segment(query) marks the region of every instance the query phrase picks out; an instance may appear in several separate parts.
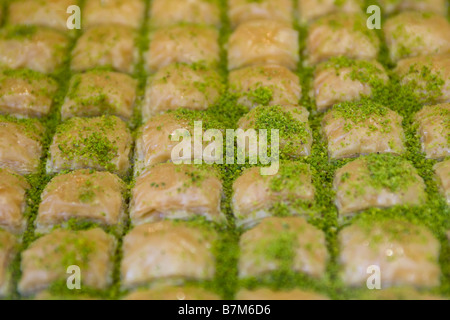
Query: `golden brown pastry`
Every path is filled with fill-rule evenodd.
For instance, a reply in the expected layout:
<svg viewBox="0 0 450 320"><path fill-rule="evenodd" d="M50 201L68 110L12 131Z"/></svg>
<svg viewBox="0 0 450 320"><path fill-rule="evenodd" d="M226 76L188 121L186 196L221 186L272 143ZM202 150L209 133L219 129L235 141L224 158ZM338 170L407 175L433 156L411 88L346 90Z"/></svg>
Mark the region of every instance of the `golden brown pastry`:
<svg viewBox="0 0 450 320"><path fill-rule="evenodd" d="M236 300L299 300L329 300L329 298L321 294L316 293L311 291L307 291L295 289L288 291L275 291L268 289L263 288L263 289L250 290L242 289L238 292L236 296Z"/></svg>
<svg viewBox="0 0 450 320"><path fill-rule="evenodd" d="M197 216L202 216L211 221L222 222L226 220L224 215L222 214L220 206L222 194L222 184L216 173L210 168L200 168L189 165L176 165L172 163L167 163L163 164L159 164L146 170L142 175L137 178L135 186L132 191L132 196L130 212L130 216L133 224L137 225L145 223L159 221L165 219L188 219Z"/></svg>
<svg viewBox="0 0 450 320"><path fill-rule="evenodd" d="M450 54L443 54L441 55L423 56L403 59L399 61L395 70L394 70L399 76L401 80L401 84L410 88L422 103L432 104L450 102Z"/></svg>
<svg viewBox="0 0 450 320"><path fill-rule="evenodd" d="M145 13L145 4L143 0L90 0L85 3L83 10L83 27L88 28L98 25L103 24L107 25L112 24L119 24L138 29L143 21Z"/></svg>
<svg viewBox="0 0 450 320"><path fill-rule="evenodd" d="M277 64L293 70L297 69L297 65L299 61L299 51L298 32L293 29L290 25L274 20L254 20L241 24L231 35L228 42L228 69L231 70L244 67L262 64Z"/></svg>
<svg viewBox="0 0 450 320"><path fill-rule="evenodd" d="M270 137L272 129L279 130L279 137L280 153L287 155L292 158L296 158L310 155L312 142L312 132L309 126L308 121L309 113L306 108L297 106L295 107L274 106L266 107L260 106L253 109L246 115L239 120L237 127L245 131L249 129L255 129L258 135L258 130L265 129L269 130L267 133ZM245 142L245 148L247 155L250 148L249 144Z"/></svg>
<svg viewBox="0 0 450 320"><path fill-rule="evenodd" d="M50 156L47 162L47 173L58 173L64 170L91 169L102 171L108 171L122 175L126 174L130 166L130 157L132 138L130 133L125 123L115 116L104 116L92 118L72 118L58 126L57 130L50 147Z"/></svg>
<svg viewBox="0 0 450 320"><path fill-rule="evenodd" d="M450 127L449 123L450 119L450 103L431 106L426 106L416 114L415 119L418 126L418 132L420 136L422 145L422 150L428 159L441 159L450 156Z"/></svg>
<svg viewBox="0 0 450 320"><path fill-rule="evenodd" d="M125 190L125 184L116 176L107 172L97 172L89 170L79 170L70 173L57 176L47 185L41 196L41 201L36 222L36 231L42 233L50 231L53 227L61 224L64 225L71 219L75 219L78 221L85 221L94 222L104 226L113 226L122 227L125 216L125 202L122 195Z"/></svg>
<svg viewBox="0 0 450 320"><path fill-rule="evenodd" d="M130 288L156 281L204 280L211 280L215 272L215 258L212 252L212 247L217 235L212 231L205 228L191 227L180 222L166 221L140 225L129 232L124 238L123 255L121 269L122 287Z"/></svg>
<svg viewBox="0 0 450 320"><path fill-rule="evenodd" d="M308 203L313 202L314 198L315 190L312 184L312 177L309 165L303 163L282 161L277 175L265 176L261 174L261 167L255 167L246 169L241 176L237 178L233 185L233 195L232 202L233 212L236 218L236 224L239 226L243 225L248 226L253 224L259 220L273 215L274 205L281 204L288 206L290 214L301 214L302 210L295 205L299 201Z"/></svg>
<svg viewBox="0 0 450 320"><path fill-rule="evenodd" d="M53 98L58 88L56 81L52 78L30 70L10 71L0 72L0 113L12 115L19 118L32 117L40 117L48 115L53 103Z"/></svg>
<svg viewBox="0 0 450 320"><path fill-rule="evenodd" d="M342 267L340 277L346 285L351 286L366 287L366 282L373 272L366 272L370 266L379 266L381 273L381 285L383 289L393 286L433 287L439 285L441 272L440 273L439 260L440 244L430 231L423 227L400 220L388 220L379 222L375 221L364 222L344 228L339 235L339 242L341 249L339 261Z"/></svg>
<svg viewBox="0 0 450 320"><path fill-rule="evenodd" d="M26 220L24 213L27 206L27 190L31 187L26 179L13 173L13 172L7 169L0 169L0 227L5 229L13 233L20 233L24 231L26 226Z"/></svg>
<svg viewBox="0 0 450 320"><path fill-rule="evenodd" d="M68 39L63 33L44 27L13 26L4 28L0 31L0 68L18 69L25 68L44 73L51 73L61 67L66 56L66 51L68 47Z"/></svg>
<svg viewBox="0 0 450 320"><path fill-rule="evenodd" d="M56 281L66 281L71 274L66 272L69 266L79 266L81 273L81 287L87 287L100 290L106 290L112 283L112 278L113 264L112 257L115 251L116 241L114 237L97 228L86 231L82 231L56 230L51 233L40 238L32 243L22 254L21 267L22 273L22 277L18 285L18 289L21 294L28 296L43 290L47 288Z"/></svg>
<svg viewBox="0 0 450 320"><path fill-rule="evenodd" d="M363 1L359 0L338 0L340 1L332 0L298 0L298 10L299 18L301 23L308 23L312 21L323 16L337 12L350 13L354 13L361 12L362 4Z"/></svg>
<svg viewBox="0 0 450 320"><path fill-rule="evenodd" d="M384 85L389 79L385 70L381 64L376 61L353 60L341 55L340 57L333 57L325 63L318 65L314 73L313 93L318 111L324 111L336 104L342 102L359 100L364 96L371 96L373 87Z"/></svg>
<svg viewBox="0 0 450 320"><path fill-rule="evenodd" d="M204 24L219 27L221 23L220 9L218 1L204 0L154 0L151 2L150 19L152 25L159 28L162 27L167 27L176 24L181 23Z"/></svg>
<svg viewBox="0 0 450 320"><path fill-rule="evenodd" d="M263 19L280 21L290 25L293 23L293 2L289 0L260 0L256 1L240 0L230 0L228 3L228 15L232 27L234 28L243 23L254 20L263 20Z"/></svg>
<svg viewBox="0 0 450 320"><path fill-rule="evenodd" d="M19 174L24 175L37 172L42 154L42 140L45 130L43 126L37 121L29 119L25 120L12 120L14 119L0 117L0 168L7 168L12 170Z"/></svg>
<svg viewBox="0 0 450 320"><path fill-rule="evenodd" d="M206 290L201 288L189 287L160 287L152 289L144 290L139 290L131 293L124 297L124 300L184 300L188 301L195 300L220 300L219 296Z"/></svg>
<svg viewBox="0 0 450 320"><path fill-rule="evenodd" d="M159 114L166 111L181 108L200 110L206 109L211 106L217 103L223 90L221 78L218 73L213 70L198 66L192 66L184 64L172 64L159 70L158 72L148 79L145 101L143 108L143 115L144 121L148 120L151 116Z"/></svg>
<svg viewBox="0 0 450 320"><path fill-rule="evenodd" d="M315 278L320 278L324 276L328 257L325 236L322 231L307 223L305 219L297 217L288 217L286 218L269 218L263 219L259 225L243 234L240 241L240 256L238 265L240 278L253 277L259 277L272 271L279 270L301 272Z"/></svg>
<svg viewBox="0 0 450 320"><path fill-rule="evenodd" d="M401 154L405 152L405 147L404 142L405 138L402 123L403 118L398 114L388 108L373 102L364 100L364 101L352 103L344 103L336 105L325 115L322 121L322 127L323 133L328 145L328 154L330 159L339 159L374 153L384 153Z"/></svg>
<svg viewBox="0 0 450 320"><path fill-rule="evenodd" d="M401 13L388 19L384 25L383 30L390 55L391 60L395 62L403 58L448 53L450 52L450 24L445 18L438 14L417 12L410 11Z"/></svg>
<svg viewBox="0 0 450 320"><path fill-rule="evenodd" d="M446 9L446 5L445 0L380 0L380 2L382 9L386 14L390 14L397 11L407 11L412 10L420 12L433 12L437 14L445 15Z"/></svg>
<svg viewBox="0 0 450 320"><path fill-rule="evenodd" d="M229 75L229 83L231 90L239 96L238 103L243 105L249 108L253 108L259 105L270 105L293 106L297 106L301 97L302 91L299 78L297 75L286 68L275 64L264 64L266 65L253 66L232 71Z"/></svg>
<svg viewBox="0 0 450 320"><path fill-rule="evenodd" d="M439 186L439 189L444 197L445 197L447 203L450 207L450 159L449 159L437 164L434 167ZM450 237L450 232L446 234Z"/></svg>
<svg viewBox="0 0 450 320"><path fill-rule="evenodd" d="M367 18L363 15L354 13L350 14L340 13L336 13L321 18L311 24L306 41L306 54L309 56L306 64L314 65L335 56L343 55L349 58L361 60L375 60L378 55L380 43L375 31L367 28L366 23Z"/></svg>
<svg viewBox="0 0 450 320"><path fill-rule="evenodd" d="M18 0L10 3L9 8L8 23L12 25L32 25L49 27L63 31L67 31L67 20L69 16L67 13L67 8L72 5L76 4L76 1L70 0Z"/></svg>
<svg viewBox="0 0 450 320"><path fill-rule="evenodd" d="M16 245L16 241L15 237L11 234L7 232L0 229L0 299L6 296L10 293L11 289L11 273L9 268L14 254Z"/></svg>
<svg viewBox="0 0 450 320"><path fill-rule="evenodd" d="M423 180L418 174L415 168L407 161L397 156L385 154L373 154L368 156L357 159L345 165L336 171L334 182L334 188L336 191L336 198L335 203L341 216L347 216L372 207L386 208L398 205L420 205L426 200L425 185Z"/></svg>
<svg viewBox="0 0 450 320"><path fill-rule="evenodd" d="M81 74L77 74L72 77L69 90L62 107L61 114L63 120L74 117L92 117L104 115L115 115L126 121L130 119L133 113L133 108L136 100L137 80L125 74L115 72L101 71L92 71Z"/></svg>
<svg viewBox="0 0 450 320"><path fill-rule="evenodd" d="M174 26L159 29L151 33L150 38L150 44L149 49L146 54L146 69L150 72L154 72L172 63L185 63L189 64L200 63L207 66L216 66L220 58L219 35L218 31L211 27L195 25L176 25Z"/></svg>
<svg viewBox="0 0 450 320"><path fill-rule="evenodd" d="M135 45L135 40L136 34L133 28L118 24L111 24L109 25L100 25L87 29L78 40L72 52L71 67L72 71L80 72L99 67L110 67L116 71L127 73L133 73L134 66L138 59L138 51Z"/></svg>

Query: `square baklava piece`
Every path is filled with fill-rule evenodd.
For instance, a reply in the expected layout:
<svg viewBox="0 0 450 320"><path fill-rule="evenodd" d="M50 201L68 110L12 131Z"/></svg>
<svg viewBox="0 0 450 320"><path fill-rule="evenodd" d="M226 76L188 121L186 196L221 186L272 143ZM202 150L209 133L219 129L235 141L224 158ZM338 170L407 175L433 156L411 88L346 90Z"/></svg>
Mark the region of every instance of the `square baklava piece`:
<svg viewBox="0 0 450 320"><path fill-rule="evenodd" d="M11 26L0 29L0 68L5 69L18 69L25 68L44 73L52 73L61 67L67 56L68 38L62 33L45 27L25 26Z"/></svg>
<svg viewBox="0 0 450 320"><path fill-rule="evenodd" d="M137 178L136 183L132 191L132 196L130 212L130 216L134 225L137 225L149 222L155 222L164 219L188 219L196 217L203 217L207 220L218 222L225 222L225 217L221 212L222 184L216 172L205 168L188 165L176 165L172 163L166 163L164 164L159 164L147 169L142 175Z"/></svg>
<svg viewBox="0 0 450 320"><path fill-rule="evenodd" d="M405 147L404 143L405 137L402 125L403 118L398 114L390 109L377 103L367 100L363 100L359 102L347 102L336 105L325 115L322 121L322 130L328 146L328 154L330 159L339 159L353 157L366 154L375 153L384 153L401 154L405 152Z"/></svg>
<svg viewBox="0 0 450 320"><path fill-rule="evenodd" d="M41 123L33 119L23 119L19 120L8 116L0 116L0 168L7 168L19 174L24 175L38 172L43 149L42 142L45 130Z"/></svg>
<svg viewBox="0 0 450 320"><path fill-rule="evenodd" d="M215 0L192 0L188 1L184 0L154 0L151 2L150 15L150 19L151 25L157 28L166 27L181 23L201 24L218 27L221 25L221 15L219 1Z"/></svg>
<svg viewBox="0 0 450 320"><path fill-rule="evenodd" d="M55 283L60 282L66 283L68 275L67 271L70 266L79 266L81 273L82 287L100 290L105 290L112 284L113 262L113 257L117 241L113 236L106 233L102 230L97 228L84 231L75 231L58 229L34 241L22 254L21 264L22 276L18 285L18 290L22 295L27 296L34 294L46 289Z"/></svg>
<svg viewBox="0 0 450 320"><path fill-rule="evenodd" d="M126 174L130 166L130 154L132 147L132 137L125 123L115 116L104 116L92 118L72 118L58 126L50 148L50 156L47 162L47 173L58 173L65 170L90 169L102 171L108 171L122 175Z"/></svg>
<svg viewBox="0 0 450 320"><path fill-rule="evenodd" d="M150 34L150 44L149 49L146 54L146 69L150 72L155 72L160 69L173 63L179 63L194 64L199 63L206 67L216 66L219 62L220 58L219 35L218 31L212 27L196 25L176 25L174 26L158 29Z"/></svg>
<svg viewBox="0 0 450 320"><path fill-rule="evenodd" d="M372 96L372 90L377 87L380 87L386 84L389 78L383 66L376 61L354 60L343 56L331 58L327 61L318 65L314 72L313 93L318 111L324 111L336 104L342 102L359 100L363 97L368 97Z"/></svg>
<svg viewBox="0 0 450 320"><path fill-rule="evenodd" d="M215 274L216 264L213 249L217 236L215 232L204 227L194 227L181 222L166 221L141 225L131 230L124 238L123 251L123 259L121 265L121 271L122 287L129 288L150 284L156 282L178 283L191 280L203 281L212 280Z"/></svg>
<svg viewBox="0 0 450 320"><path fill-rule="evenodd" d="M25 211L27 207L27 192L31 187L24 177L18 175L7 169L0 169L0 203L2 204L0 208L0 227L5 229L12 233L18 234L24 232L26 225Z"/></svg>
<svg viewBox="0 0 450 320"><path fill-rule="evenodd" d="M239 274L239 278L257 277L261 277L273 271L279 270L287 272L291 271L305 274L314 278L320 278L324 276L328 259L328 253L326 245L325 235L322 231L307 223L305 219L297 217L289 217L285 218L268 218L264 219L255 227L245 232L240 239L240 256L238 264Z"/></svg>
<svg viewBox="0 0 450 320"><path fill-rule="evenodd" d="M84 18L83 23L84 28L89 28L98 25L105 24L103 25L117 24L138 29L143 21L145 13L145 5L144 0L87 0L83 9Z"/></svg>
<svg viewBox="0 0 450 320"><path fill-rule="evenodd" d="M32 25L49 27L63 31L68 31L67 22L69 15L67 12L68 7L79 4L77 0L18 0L16 1L11 1L9 7L9 14L7 20L8 24L15 25Z"/></svg>
<svg viewBox="0 0 450 320"><path fill-rule="evenodd" d="M220 75L214 70L201 66L175 63L162 68L148 79L145 101L142 111L144 120L148 120L152 116L171 110L182 108L197 110L204 110L218 102L223 91L223 84Z"/></svg>
<svg viewBox="0 0 450 320"><path fill-rule="evenodd" d="M426 106L414 116L418 127L418 132L421 141L422 149L428 159L441 159L450 156L450 103L442 104L430 106Z"/></svg>
<svg viewBox="0 0 450 320"><path fill-rule="evenodd" d="M40 118L49 114L53 103L53 99L58 87L56 81L52 78L37 72L29 70L5 70L0 75L0 114L8 114L19 118L34 117Z"/></svg>
<svg viewBox="0 0 450 320"><path fill-rule="evenodd" d="M79 170L69 173L60 175L53 178L43 191L36 221L36 228L37 232L42 233L50 231L54 227L60 225L64 226L71 220L78 222L92 222L107 227L116 227L122 229L125 217L125 203L123 195L126 188L125 184L120 178L113 174L106 172L98 172L91 170Z"/></svg>
<svg viewBox="0 0 450 320"><path fill-rule="evenodd" d="M265 65L248 67L232 71L229 75L229 86L232 92L238 96L238 103L249 108L253 108L262 105L298 106L302 93L299 77L287 68L273 64L267 64Z"/></svg>
<svg viewBox="0 0 450 320"><path fill-rule="evenodd" d="M427 228L401 220L394 220L370 221L360 221L342 230L338 236L341 251L339 258L341 269L340 276L345 285L356 287L365 287L370 275L368 271L370 266L377 266L381 272L381 284L383 289L394 286L429 287L439 286L441 273L439 263L440 243Z"/></svg>
<svg viewBox="0 0 450 320"><path fill-rule="evenodd" d="M283 22L291 26L293 22L293 2L290 0L262 0L258 1L238 0L230 0L228 3L228 15L232 27L234 28L243 23L254 20L275 20Z"/></svg>
<svg viewBox="0 0 450 320"><path fill-rule="evenodd" d="M390 14L401 11L409 11L411 10L421 12L435 12L433 13L444 15L446 11L446 5L445 0L380 0L380 2L383 12Z"/></svg>
<svg viewBox="0 0 450 320"><path fill-rule="evenodd" d="M289 25L285 23L274 20L254 20L242 24L232 33L228 41L228 66L229 70L262 64L277 64L283 66L292 70L296 70L299 59L299 40L298 32Z"/></svg>
<svg viewBox="0 0 450 320"><path fill-rule="evenodd" d="M300 162L282 161L277 175L263 175L260 167L254 167L244 170L241 176L237 178L233 185L232 207L236 220L237 226L249 226L261 219L278 213L278 208L282 213L295 214L302 214L305 209L303 204L310 204L314 201L315 189L312 183L312 176L309 165ZM287 208L287 212L282 210Z"/></svg>
<svg viewBox="0 0 450 320"><path fill-rule="evenodd" d="M120 73L105 71L96 70L88 72L74 75L71 80L69 89L62 107L61 114L63 120L74 117L94 117L104 115L116 115L126 122L130 119L133 113L133 109L136 99L137 81L128 75Z"/></svg>
<svg viewBox="0 0 450 320"><path fill-rule="evenodd" d="M407 161L400 157L387 154L373 154L348 163L336 171L334 182L334 188L336 192L336 197L335 202L341 217L348 216L370 208L389 208L397 205L410 206L420 205L425 203L427 196L425 192L425 184L422 178L418 174L416 169Z"/></svg>
<svg viewBox="0 0 450 320"><path fill-rule="evenodd" d="M364 15L355 13L351 14L341 13L336 13L321 18L311 24L309 27L306 43L306 53L308 56L307 64L312 65L322 62L334 56L345 56L349 58L361 60L375 60L378 56L380 46L380 42L374 30L368 29L366 25L366 18Z"/></svg>
<svg viewBox="0 0 450 320"><path fill-rule="evenodd" d="M363 1L361 0L345 0L341 1L331 0L298 0L298 15L300 23L304 24L309 23L316 19L330 14L339 12L346 13L356 13L362 11Z"/></svg>
<svg viewBox="0 0 450 320"><path fill-rule="evenodd" d="M248 132L249 129L260 130L267 130L267 134L271 136L273 130L279 130L279 152L282 157L297 158L307 156L311 154L312 138L312 132L308 123L309 113L306 108L297 106L294 107L290 106L286 107L282 106L260 106L253 109L246 115L241 118L238 123L238 128ZM246 154L249 153L251 158L252 151L258 151L258 148L253 148L251 137L244 141ZM273 146L268 143L268 148Z"/></svg>
<svg viewBox="0 0 450 320"><path fill-rule="evenodd" d="M122 25L114 24L108 25L101 25L89 28L84 33L78 40L72 52L71 69L77 72L81 72L98 67L112 68L114 70L119 72L130 73L134 72L134 67L138 59L138 51L135 45L135 39L137 35L133 28Z"/></svg>
<svg viewBox="0 0 450 320"><path fill-rule="evenodd" d="M450 52L450 24L445 17L438 14L417 12L410 11L401 13L388 19L384 25L383 29L391 60L395 62L403 58L448 53Z"/></svg>

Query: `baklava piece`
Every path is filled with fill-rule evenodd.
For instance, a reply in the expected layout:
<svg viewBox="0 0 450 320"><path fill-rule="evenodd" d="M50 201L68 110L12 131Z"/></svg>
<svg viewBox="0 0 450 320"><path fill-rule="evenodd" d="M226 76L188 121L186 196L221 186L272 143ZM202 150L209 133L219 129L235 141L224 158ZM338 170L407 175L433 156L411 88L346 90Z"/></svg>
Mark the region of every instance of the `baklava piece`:
<svg viewBox="0 0 450 320"><path fill-rule="evenodd" d="M347 216L372 207L386 208L398 205L419 205L425 202L426 198L425 187L424 181L418 174L415 168L408 162L400 157L386 154L382 155L373 154L368 156L360 158L349 163L337 170L334 181L334 188L336 191L336 198L335 203L341 216Z"/></svg>
<svg viewBox="0 0 450 320"><path fill-rule="evenodd" d="M21 294L27 296L31 295L46 289L54 283L60 281L65 283L70 274L66 273L70 266L79 266L81 273L81 286L99 290L105 290L112 284L113 262L113 255L115 251L116 243L116 239L98 228L85 231L73 231L60 229L42 237L32 243L22 254L21 265L22 277L18 285L18 289Z"/></svg>
<svg viewBox="0 0 450 320"><path fill-rule="evenodd" d="M226 220L220 209L222 193L222 184L214 170L209 170L189 165L176 165L172 163L165 163L156 165L146 170L142 175L138 177L132 192L130 215L133 225L139 225L145 223L159 221L163 219L187 219L199 216L205 217L209 221L222 222Z"/></svg>
<svg viewBox="0 0 450 320"><path fill-rule="evenodd" d="M298 6L299 18L301 23L308 23L316 19L330 14L339 12L346 13L356 13L362 11L362 0L320 0L298 0Z"/></svg>
<svg viewBox="0 0 450 320"><path fill-rule="evenodd" d="M74 117L92 117L104 115L116 115L126 122L130 119L133 113L133 108L136 100L137 80L125 74L105 71L91 71L83 74L77 74L72 77L69 90L62 108L61 112L63 120Z"/></svg>
<svg viewBox="0 0 450 320"><path fill-rule="evenodd" d="M322 231L307 223L305 219L297 217L290 217L286 218L265 218L259 225L243 234L240 241L240 256L238 265L239 271L239 278L260 277L273 271L279 270L287 272L292 271L302 273L315 278L320 278L324 276L328 257L325 236Z"/></svg>
<svg viewBox="0 0 450 320"><path fill-rule="evenodd" d="M412 10L420 12L433 12L437 14L445 15L446 9L446 5L445 0L380 0L380 2L383 12L389 14L396 12L403 11L407 11Z"/></svg>
<svg viewBox="0 0 450 320"><path fill-rule="evenodd" d="M395 112L384 106L368 100L363 100L359 102L345 102L334 106L324 117L322 121L322 130L328 146L328 154L330 159L339 159L353 157L373 153L384 153L401 154L405 152L404 142L405 138L402 123L403 118Z"/></svg>
<svg viewBox="0 0 450 320"><path fill-rule="evenodd" d="M38 1L34 0L19 0L17 1L12 1L9 6L9 13L7 22L12 25L32 25L49 27L63 31L67 31L67 20L69 16L67 13L67 8L72 5L76 5L78 1L70 0L42 0Z"/></svg>
<svg viewBox="0 0 450 320"><path fill-rule="evenodd" d="M79 170L70 173L57 176L47 185L41 197L42 201L39 207L38 214L36 221L36 230L40 233L48 232L55 226L67 224L69 220L73 220L77 222L90 222L97 223L103 226L113 226L122 228L125 216L125 205L123 194L126 188L124 182L119 179L116 175L106 172L98 172L87 170Z"/></svg>
<svg viewBox="0 0 450 320"><path fill-rule="evenodd" d="M271 130L279 130L279 149L281 155L293 158L297 158L307 156L311 154L312 136L312 132L308 123L309 112L303 107L294 107L272 106L266 107L260 106L253 109L246 115L239 120L238 127L243 130L253 129L257 131L263 129L267 130L268 137L271 135ZM246 153L251 150L252 146L245 142L245 147ZM274 146L267 145L269 148Z"/></svg>
<svg viewBox="0 0 450 320"><path fill-rule="evenodd" d="M219 296L206 290L202 288L186 287L177 287L172 286L168 287L164 287L146 290L139 290L129 294L123 300L162 300L166 301L181 300L189 301L204 300L208 301L213 300L220 300Z"/></svg>
<svg viewBox="0 0 450 320"><path fill-rule="evenodd" d="M86 29L97 25L105 24L103 25L117 24L138 29L143 21L145 13L145 4L143 0L88 0L85 4L83 11L84 18L83 25Z"/></svg>
<svg viewBox="0 0 450 320"><path fill-rule="evenodd" d="M435 54L450 53L450 23L441 15L431 13L411 12L404 12L388 19L384 25L383 30L390 55L391 60L395 62L403 58L417 56L423 56Z"/></svg>
<svg viewBox="0 0 450 320"><path fill-rule="evenodd" d="M354 287L366 287L366 283L370 275L369 267L378 266L381 273L382 289L394 286L430 287L439 286L441 274L439 264L440 243L427 228L400 220L387 220L385 221L362 221L345 228L341 231L338 237L341 250L339 259L342 269L339 275L345 284Z"/></svg>
<svg viewBox="0 0 450 320"><path fill-rule="evenodd" d="M436 164L434 167L439 186L439 189L441 193L445 198L448 205L450 205L450 159L447 160ZM447 234L449 237L450 240L450 231Z"/></svg>
<svg viewBox="0 0 450 320"><path fill-rule="evenodd" d="M213 70L205 68L201 66L192 66L184 64L172 64L161 69L149 79L147 86L145 102L143 109L143 116L144 120L148 120L150 116L156 115L163 112L180 108L203 110L218 102L223 90L223 85L219 74Z"/></svg>
<svg viewBox="0 0 450 320"><path fill-rule="evenodd" d="M263 218L276 214L277 205L281 205L281 210L286 208L289 214L301 214L303 210L301 204L313 203L315 190L312 184L312 177L309 165L303 163L282 161L277 175L266 176L262 175L260 166L246 169L240 177L236 179L233 185L233 192L232 205L234 214L237 220L236 223L239 226L245 225L246 226L251 225Z"/></svg>
<svg viewBox="0 0 450 320"><path fill-rule="evenodd" d="M10 265L12 261L16 245L16 241L15 237L11 234L7 232L0 229L0 298L5 297L10 293L11 289L11 274Z"/></svg>
<svg viewBox="0 0 450 320"><path fill-rule="evenodd" d="M18 234L24 231L26 226L26 219L24 215L27 205L27 195L26 193L30 186L26 179L13 173L13 172L6 169L0 169L0 203L2 204L0 208L0 228L3 228L14 234Z"/></svg>
<svg viewBox="0 0 450 320"><path fill-rule="evenodd" d="M250 66L262 64L277 64L293 70L297 69L297 65L299 61L299 47L298 32L288 25L282 22L267 20L255 20L241 24L232 34L229 39L228 46L228 66L229 70Z"/></svg>
<svg viewBox="0 0 450 320"><path fill-rule="evenodd" d="M243 289L238 292L236 296L236 300L263 300L261 301L274 300L329 300L329 298L321 294L316 293L311 291L307 291L295 289L288 291L274 291L269 289L265 289L247 290Z"/></svg>
<svg viewBox="0 0 450 320"><path fill-rule="evenodd" d="M232 92L238 95L238 104L251 108L261 105L297 106L301 97L302 92L299 77L288 69L284 67L272 64L255 66L232 71L229 75L229 84Z"/></svg>
<svg viewBox="0 0 450 320"><path fill-rule="evenodd" d="M228 15L232 27L234 28L243 23L254 20L263 20L263 19L280 21L292 26L293 18L293 2L290 0L262 0L258 1L238 0L230 0L228 3Z"/></svg>
<svg viewBox="0 0 450 320"><path fill-rule="evenodd" d="M409 88L421 102L428 104L433 104L450 102L450 54L442 54L444 55L423 56L403 59L398 62L395 72L400 78L401 84Z"/></svg>
<svg viewBox="0 0 450 320"><path fill-rule="evenodd" d="M125 123L115 116L105 116L93 118L71 118L58 127L52 143L50 147L50 157L47 163L47 173L57 173L65 170L92 169L102 171L108 171L122 175L126 174L130 166L130 157L132 138L130 133Z"/></svg>
<svg viewBox="0 0 450 320"><path fill-rule="evenodd" d="M201 64L208 67L218 65L220 58L219 35L217 30L210 27L194 25L175 25L175 26L159 29L151 33L150 38L150 46L146 56L146 69L150 72L154 72L170 64L174 63Z"/></svg>
<svg viewBox="0 0 450 320"><path fill-rule="evenodd" d="M0 113L12 115L19 118L32 117L42 117L48 115L53 103L53 98L58 87L56 81L49 77L34 71L28 70L7 70L0 74Z"/></svg>
<svg viewBox="0 0 450 320"><path fill-rule="evenodd" d="M341 55L341 57L331 57L328 61L318 65L314 73L313 93L318 111L324 111L336 104L342 102L360 100L363 96L372 96L372 88L384 85L390 79L382 65L375 61L353 60Z"/></svg>
<svg viewBox="0 0 450 320"><path fill-rule="evenodd" d="M175 24L184 23L201 24L219 27L221 23L221 16L219 4L219 1L215 0L188 0L190 1L182 0L153 0L151 4L150 15L151 25L158 28L171 26Z"/></svg>
<svg viewBox="0 0 450 320"><path fill-rule="evenodd" d="M41 28L24 26L14 26L0 29L0 68L5 69L20 69L25 68L44 73L53 73L57 68L61 67L66 56L66 51L68 47L68 38L60 32L42 27Z"/></svg>
<svg viewBox="0 0 450 320"><path fill-rule="evenodd" d="M345 56L349 58L360 60L375 60L379 52L380 42L374 30L368 29L366 25L366 17L359 14L350 14L338 13L323 17L311 24L306 41L306 54L309 56L306 64L313 65L322 62L334 56Z"/></svg>
<svg viewBox="0 0 450 320"><path fill-rule="evenodd" d="M153 282L183 282L183 280L211 280L215 273L215 257L213 253L213 246L217 236L215 232L201 227L194 227L178 222L165 221L149 224L140 225L129 232L124 238L123 257L121 268L122 285L127 288L143 285Z"/></svg>
<svg viewBox="0 0 450 320"><path fill-rule="evenodd" d="M415 119L418 126L418 132L421 138L422 150L428 159L441 159L450 156L450 103L442 104L430 106L426 106L416 114Z"/></svg>
<svg viewBox="0 0 450 320"><path fill-rule="evenodd" d="M133 73L134 66L138 59L138 51L135 45L136 32L130 27L119 25L102 25L88 29L78 40L75 47L72 52L71 68L73 71L80 72L99 67L108 67L120 72L129 73Z"/></svg>
<svg viewBox="0 0 450 320"><path fill-rule="evenodd" d="M37 173L42 153L42 140L45 130L43 126L36 120L30 119L15 120L14 118L4 117L0 116L0 168L7 168L22 175Z"/></svg>

